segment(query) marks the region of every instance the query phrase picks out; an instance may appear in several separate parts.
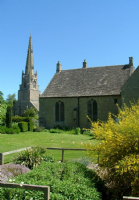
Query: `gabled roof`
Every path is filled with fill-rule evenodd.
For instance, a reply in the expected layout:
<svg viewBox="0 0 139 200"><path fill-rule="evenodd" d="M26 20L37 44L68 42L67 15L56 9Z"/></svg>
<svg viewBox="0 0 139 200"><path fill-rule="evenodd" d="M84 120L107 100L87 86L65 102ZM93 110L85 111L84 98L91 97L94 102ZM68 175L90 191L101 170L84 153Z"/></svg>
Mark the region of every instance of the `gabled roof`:
<svg viewBox="0 0 139 200"><path fill-rule="evenodd" d="M120 95L121 89L124 84L127 80L131 74L131 73L133 66L132 67L128 64L126 65L120 65L110 66L98 67L84 68L68 70L63 70L60 72L55 74L49 84L46 88L41 97L63 97L92 96L113 95Z"/></svg>

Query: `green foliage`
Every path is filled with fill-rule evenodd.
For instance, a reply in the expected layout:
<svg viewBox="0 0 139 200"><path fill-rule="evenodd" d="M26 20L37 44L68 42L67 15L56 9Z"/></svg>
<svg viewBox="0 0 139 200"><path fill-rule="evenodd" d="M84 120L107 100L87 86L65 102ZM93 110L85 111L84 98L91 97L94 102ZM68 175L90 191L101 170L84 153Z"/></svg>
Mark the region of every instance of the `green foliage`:
<svg viewBox="0 0 139 200"><path fill-rule="evenodd" d="M7 106L6 119L6 127L11 128L12 126L12 106L10 105Z"/></svg>
<svg viewBox="0 0 139 200"><path fill-rule="evenodd" d="M28 124L28 131L33 131L33 125L34 127L32 117L22 117L15 115L17 116L12 117L12 121L15 122L27 122Z"/></svg>
<svg viewBox="0 0 139 200"><path fill-rule="evenodd" d="M6 114L7 105L5 100L3 98L3 94L0 90L0 126L3 122L3 118Z"/></svg>
<svg viewBox="0 0 139 200"><path fill-rule="evenodd" d="M18 125L21 131L21 132L25 132L28 131L28 123L26 122L19 122Z"/></svg>
<svg viewBox="0 0 139 200"><path fill-rule="evenodd" d="M0 126L0 133L3 134L19 134L20 133L20 129L19 129L18 125L13 125L12 128L8 128L4 126Z"/></svg>
<svg viewBox="0 0 139 200"><path fill-rule="evenodd" d="M61 129L57 128L55 129L50 129L50 133L62 133L63 131Z"/></svg>
<svg viewBox="0 0 139 200"><path fill-rule="evenodd" d="M28 122L28 131L33 131L33 122L31 117L26 117L26 121Z"/></svg>
<svg viewBox="0 0 139 200"><path fill-rule="evenodd" d="M16 97L16 96L15 92L14 94L10 95L12 94L9 94L6 100L8 104L12 106L13 108L13 106L17 101L15 97Z"/></svg>
<svg viewBox="0 0 139 200"><path fill-rule="evenodd" d="M21 131L18 125L19 124L13 124L12 127L13 130L14 128L15 132L15 133L19 134Z"/></svg>
<svg viewBox="0 0 139 200"><path fill-rule="evenodd" d="M37 147L33 147L35 148L31 148L24 151L15 156L15 158L13 160L14 163L23 165L29 168L29 169L33 169L33 168L38 166L43 161L54 161L54 160L51 156L47 156L46 154L46 150L45 148Z"/></svg>
<svg viewBox="0 0 139 200"><path fill-rule="evenodd" d="M92 123L91 131L94 131L97 138L102 139L101 143L99 143L95 147L90 144L87 145L87 149L90 149L94 151L88 151L91 157L95 153L93 152L98 152L101 158L100 161L100 166L102 166L104 172L104 168L107 168L107 174L104 179L106 180L108 185L111 185L111 189L117 196L113 197L120 199L122 195L129 196L127 195L139 196L139 191L137 188L139 184L138 180L139 174L139 160L138 162L139 156L139 100L137 104L132 104L128 108L125 104L123 109L119 109L119 113L117 117L119 119L117 124L111 114L110 114L107 122L99 122ZM113 180L113 184L112 181L110 181Z"/></svg>
<svg viewBox="0 0 139 200"><path fill-rule="evenodd" d="M19 176L15 179L15 182L18 183L24 182L26 184L42 185L46 185L50 186L50 199L53 200L86 200L101 200L100 195L95 186L98 182L99 183L96 177L96 173L91 171L81 164L79 163L68 162L66 163L57 163L43 162L43 163L36 168L35 168L29 173L24 174ZM6 189L1 189L2 197L3 198L7 197L7 199L17 199L15 198L22 199L43 199L43 192L39 192L29 191L26 192L22 190Z"/></svg>
<svg viewBox="0 0 139 200"><path fill-rule="evenodd" d="M26 117L21 117L17 115L16 115L12 117L12 121L15 122L17 122L26 121Z"/></svg>
<svg viewBox="0 0 139 200"><path fill-rule="evenodd" d="M75 130L77 131L75 132L78 136L79 135L81 134L81 130L80 127L77 127Z"/></svg>
<svg viewBox="0 0 139 200"><path fill-rule="evenodd" d="M95 135L92 131L88 130L84 130L86 131L83 131L83 135L93 136L91 137L94 139L97 137Z"/></svg>
<svg viewBox="0 0 139 200"><path fill-rule="evenodd" d="M23 117L34 117L38 114L38 110L34 107L31 107L31 108L24 110Z"/></svg>
<svg viewBox="0 0 139 200"><path fill-rule="evenodd" d="M42 127L37 127L35 130L35 132L45 132L45 127L40 126Z"/></svg>

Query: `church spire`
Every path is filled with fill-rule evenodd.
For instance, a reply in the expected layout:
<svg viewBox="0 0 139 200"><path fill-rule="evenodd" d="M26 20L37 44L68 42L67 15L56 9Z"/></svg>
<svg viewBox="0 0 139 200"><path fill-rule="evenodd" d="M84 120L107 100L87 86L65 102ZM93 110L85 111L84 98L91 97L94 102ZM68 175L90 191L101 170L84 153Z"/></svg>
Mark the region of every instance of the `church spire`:
<svg viewBox="0 0 139 200"><path fill-rule="evenodd" d="M33 59L33 55L32 40L31 36L30 34L28 49L27 57L25 71L25 75L34 75L34 68Z"/></svg>

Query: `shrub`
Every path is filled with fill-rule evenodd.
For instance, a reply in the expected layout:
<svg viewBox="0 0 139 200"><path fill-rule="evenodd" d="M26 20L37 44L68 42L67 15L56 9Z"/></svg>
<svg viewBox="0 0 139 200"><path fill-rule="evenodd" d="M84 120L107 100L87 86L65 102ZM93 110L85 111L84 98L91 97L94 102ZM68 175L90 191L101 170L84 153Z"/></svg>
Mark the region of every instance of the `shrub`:
<svg viewBox="0 0 139 200"><path fill-rule="evenodd" d="M57 128L55 129L50 129L50 133L62 133L63 131L61 129Z"/></svg>
<svg viewBox="0 0 139 200"><path fill-rule="evenodd" d="M0 133L2 134L6 134L6 129L8 129L4 126L0 126Z"/></svg>
<svg viewBox="0 0 139 200"><path fill-rule="evenodd" d="M31 117L27 117L26 120L28 123L28 131L33 131L33 125L34 127L33 122Z"/></svg>
<svg viewBox="0 0 139 200"><path fill-rule="evenodd" d="M89 130L85 130L84 132L83 130L83 135L93 136L92 137L94 140L96 137L94 133L95 132L93 132Z"/></svg>
<svg viewBox="0 0 139 200"><path fill-rule="evenodd" d="M107 122L92 122L91 130L95 132L97 139L104 139L94 147L90 144L87 145L88 152L92 157L95 150L101 155L100 165L102 168L102 170L107 169L107 173L104 177L104 181L105 180L109 186L109 190L113 193L115 199L121 199L123 195L128 196L132 195L139 196L139 190L137 190L138 185L139 169L139 124L139 100L136 104L132 104L128 108L125 104L122 110L119 107L119 113L117 117L118 119L118 123L116 123L112 115L110 114ZM89 149L92 150L94 151L89 151Z"/></svg>
<svg viewBox="0 0 139 200"><path fill-rule="evenodd" d="M17 122L25 121L26 123L26 117L21 117L17 115L12 117L12 122L18 123Z"/></svg>
<svg viewBox="0 0 139 200"><path fill-rule="evenodd" d="M50 163L43 162L41 165L36 168L35 168L29 173L21 175L16 178L16 183L19 183L24 182L25 184L44 185L49 185L50 187L50 199L53 200L68 200L72 199L78 200L76 199L85 200L100 200L100 194L97 190L95 186L95 185L100 184L102 187L102 184L97 180L96 173L91 170L87 169L86 167L79 163L68 162L66 163ZM7 200L8 199L13 199L17 197L14 195L18 195L18 199L31 199L29 198L38 199L43 199L43 192L39 192L29 191L26 193L22 190L13 190L3 189L1 191L3 200L7 194L8 196Z"/></svg>
<svg viewBox="0 0 139 200"><path fill-rule="evenodd" d="M15 134L16 133L15 129L11 128L6 128L6 134Z"/></svg>
<svg viewBox="0 0 139 200"><path fill-rule="evenodd" d="M34 117L38 114L38 110L34 107L30 107L30 108L25 110L23 114L23 117Z"/></svg>
<svg viewBox="0 0 139 200"><path fill-rule="evenodd" d="M12 126L12 128L8 128L4 126L0 126L0 133L3 134L13 134L17 133L17 135L20 131L19 127L17 125L13 125L15 126Z"/></svg>
<svg viewBox="0 0 139 200"><path fill-rule="evenodd" d="M89 163L91 163L92 162L90 158L84 157L80 157L82 158L73 159L72 162L78 162L82 164L87 167Z"/></svg>
<svg viewBox="0 0 139 200"><path fill-rule="evenodd" d="M36 147L34 148L28 149L22 152L21 151L18 155L17 154L13 160L14 163L23 165L29 168L29 169L33 169L33 167L37 167L43 160L47 161L45 160L50 160L50 158L47 158L46 153L46 149L40 147Z"/></svg>
<svg viewBox="0 0 139 200"><path fill-rule="evenodd" d="M45 127L44 127L40 126L42 127L37 127L35 130L35 132L44 132L45 131Z"/></svg>
<svg viewBox="0 0 139 200"><path fill-rule="evenodd" d="M19 134L21 131L18 125L19 124L13 124L12 127L15 131L15 133Z"/></svg>
<svg viewBox="0 0 139 200"><path fill-rule="evenodd" d="M6 127L11 128L12 126L12 106L10 105L7 106L6 119Z"/></svg>
<svg viewBox="0 0 139 200"><path fill-rule="evenodd" d="M0 181L1 182L5 182L9 179L7 178L15 177L22 174L30 172L30 171L31 170L26 167L22 165L16 164L18 165L14 164L10 163L11 164L6 164L1 166Z"/></svg>
<svg viewBox="0 0 139 200"><path fill-rule="evenodd" d="M12 117L12 121L16 123L19 122L27 122L28 124L28 129L29 131L33 131L33 126L34 126L33 122L32 117L20 117L16 115L17 116Z"/></svg>
<svg viewBox="0 0 139 200"><path fill-rule="evenodd" d="M6 124L6 116L1 116L0 124L1 126L5 126Z"/></svg>
<svg viewBox="0 0 139 200"><path fill-rule="evenodd" d="M50 130L49 129L45 129L45 132L50 132Z"/></svg>
<svg viewBox="0 0 139 200"><path fill-rule="evenodd" d="M75 132L78 136L79 135L81 134L81 130L80 127L77 127L75 130L77 131Z"/></svg>
<svg viewBox="0 0 139 200"><path fill-rule="evenodd" d="M21 132L25 132L28 131L28 123L26 122L19 122L18 125L21 131Z"/></svg>

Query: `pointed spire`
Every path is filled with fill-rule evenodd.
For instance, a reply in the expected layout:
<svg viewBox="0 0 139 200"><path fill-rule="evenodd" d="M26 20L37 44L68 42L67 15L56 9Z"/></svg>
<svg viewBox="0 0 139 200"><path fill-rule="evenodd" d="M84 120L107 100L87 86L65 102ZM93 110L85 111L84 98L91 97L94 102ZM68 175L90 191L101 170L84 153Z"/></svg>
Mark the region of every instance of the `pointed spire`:
<svg viewBox="0 0 139 200"><path fill-rule="evenodd" d="M25 71L25 75L30 75L28 74L33 75L34 75L34 70L33 57L33 53L32 42L31 33L30 35L28 49L27 57Z"/></svg>

